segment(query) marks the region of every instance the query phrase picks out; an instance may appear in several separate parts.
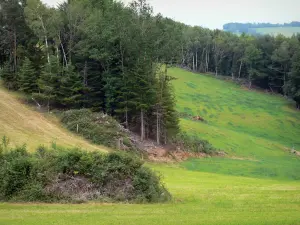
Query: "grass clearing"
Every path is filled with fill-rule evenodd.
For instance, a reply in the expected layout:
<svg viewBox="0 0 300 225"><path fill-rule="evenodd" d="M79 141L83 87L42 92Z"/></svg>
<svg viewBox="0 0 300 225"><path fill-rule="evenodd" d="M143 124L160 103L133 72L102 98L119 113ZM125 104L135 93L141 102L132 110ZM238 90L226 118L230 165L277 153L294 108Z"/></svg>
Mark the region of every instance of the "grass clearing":
<svg viewBox="0 0 300 225"><path fill-rule="evenodd" d="M0 224L9 224L36 225L40 224L47 225L53 224L60 225L78 224L76 225L101 224L265 224L281 224L291 224L295 225L300 224L300 182L269 180L221 175L208 173L191 171L181 168L177 165L158 165L150 164L152 168L162 173L167 187L174 196L173 202L164 204L133 205L127 204L102 204L92 203L79 205L39 204L0 204Z"/></svg>
<svg viewBox="0 0 300 225"><path fill-rule="evenodd" d="M287 37L291 37L294 34L300 33L300 27L268 27L264 28L251 28L253 29L258 33L263 35L267 35L268 34L273 36L277 36L277 35L281 34Z"/></svg>
<svg viewBox="0 0 300 225"><path fill-rule="evenodd" d="M178 68L171 68L169 71L170 75L177 78L174 82L175 90L177 98L177 110L181 113L186 113L196 116L200 116L206 120L206 123L196 121L183 117L181 119L181 128L191 134L195 134L209 141L216 147L226 152L230 155L256 160L257 162L245 160L223 159L216 158L212 159L191 160L185 163L186 168L215 173L239 175L254 177L268 177L278 179L285 179L300 180L300 158L291 154L290 151L293 148L300 150L300 141L299 137L300 131L300 112L294 109L293 102L287 100L281 96L262 93L254 90L249 91L242 88L234 83L216 79L211 76L192 73Z"/></svg>
<svg viewBox="0 0 300 225"><path fill-rule="evenodd" d="M216 158L192 159L181 164L147 164L153 169L161 173L166 186L173 196L172 202L161 204L100 204L92 202L88 204L75 205L65 204L26 204L0 203L0 225L40 225L66 225L75 224L79 225L100 224L190 224L232 224L295 225L300 224L300 204L299 159L289 153L289 149L293 146L299 150L300 146L299 136L300 130L300 113L293 109L292 103L278 96L267 95L256 91L243 90L239 86L207 76L192 73L176 68L169 69L170 75L178 78L174 83L178 102L177 109L181 112L202 116L207 122L203 123L181 118L181 125L184 130L209 140L213 145L227 152L231 158ZM58 125L26 107L21 105L5 91L0 91L0 120L8 129L10 135L25 141L29 141L32 146L52 140L52 132L45 133L45 140L41 138L37 129L30 128L32 138L23 135L17 128L21 127L26 130L29 125L15 113L25 112L24 116L27 120L44 118L36 122L38 126L43 126L45 120L60 130ZM70 134L74 142L82 139ZM63 129L69 144L73 143L67 138L69 133ZM13 123L3 117L10 117L15 119ZM6 130L0 127L0 133Z"/></svg>
<svg viewBox="0 0 300 225"><path fill-rule="evenodd" d="M87 141L73 134L62 127L59 122L54 116L42 114L33 110L29 107L19 102L16 96L0 87L0 137L7 136L12 141L11 145L22 145L26 143L29 150L34 150L41 144L49 145L54 142L58 145L65 147L80 147L84 149L107 151L107 148L91 144Z"/></svg>

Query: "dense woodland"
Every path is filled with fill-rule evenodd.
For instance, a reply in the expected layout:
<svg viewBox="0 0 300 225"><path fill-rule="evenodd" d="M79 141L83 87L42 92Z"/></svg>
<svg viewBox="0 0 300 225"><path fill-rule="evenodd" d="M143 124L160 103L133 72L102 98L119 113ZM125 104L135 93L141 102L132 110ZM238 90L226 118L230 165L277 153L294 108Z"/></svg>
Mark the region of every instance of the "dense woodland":
<svg viewBox="0 0 300 225"><path fill-rule="evenodd" d="M4 85L10 90L20 90L31 96L33 100L50 109L90 108L94 111L103 111L115 117L126 127L141 133L142 140L149 137L156 138L158 143L167 142L170 137L179 132L178 120L175 108L175 99L171 84L172 78L167 73L167 67L177 65L198 72L213 73L217 76L229 76L234 80L246 80L250 89L254 85L284 94L296 100L298 109L300 101L300 36L294 36L290 38L265 36L255 37L244 34L239 36L223 31L189 26L158 15L154 15L151 7L143 0L137 0L126 6L120 2L109 0L73 0L53 8L46 6L39 0L0 0L0 55L1 77Z"/></svg>

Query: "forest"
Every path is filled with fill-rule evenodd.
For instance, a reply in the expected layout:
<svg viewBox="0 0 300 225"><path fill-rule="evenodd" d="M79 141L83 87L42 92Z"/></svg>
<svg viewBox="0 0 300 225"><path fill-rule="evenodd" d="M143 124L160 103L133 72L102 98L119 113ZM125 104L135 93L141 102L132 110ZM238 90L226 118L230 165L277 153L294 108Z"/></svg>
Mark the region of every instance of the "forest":
<svg viewBox="0 0 300 225"><path fill-rule="evenodd" d="M0 75L4 86L11 90L19 90L27 94L35 102L49 109L71 109L88 108L94 111L102 111L116 118L126 127L141 134L141 139L154 138L160 143L167 143L170 138L179 132L179 120L175 108L176 103L172 85L173 77L168 76L168 67L179 66L200 73L211 73L217 77L226 76L232 80L246 82L248 88L257 87L279 93L296 101L296 106L300 109L300 35L295 35L290 38L280 35L276 37L268 36L253 36L245 34L239 36L220 30L212 30L196 26L192 27L167 18L160 14L155 15L150 5L144 0L134 1L128 5L112 0L72 0L53 8L44 4L39 0L0 0Z"/></svg>

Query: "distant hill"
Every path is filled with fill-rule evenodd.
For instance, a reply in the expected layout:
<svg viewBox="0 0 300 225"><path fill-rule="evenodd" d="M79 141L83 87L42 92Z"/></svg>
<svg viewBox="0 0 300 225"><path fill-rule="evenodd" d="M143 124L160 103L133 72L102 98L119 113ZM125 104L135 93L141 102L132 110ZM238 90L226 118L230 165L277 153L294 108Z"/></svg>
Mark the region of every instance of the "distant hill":
<svg viewBox="0 0 300 225"><path fill-rule="evenodd" d="M228 23L223 25L223 30L226 31L238 34L244 33L256 35L263 35L268 34L276 36L276 35L280 34L284 35L288 37L292 36L294 34L300 33L300 22L296 21L294 21L294 22L281 24L261 23Z"/></svg>

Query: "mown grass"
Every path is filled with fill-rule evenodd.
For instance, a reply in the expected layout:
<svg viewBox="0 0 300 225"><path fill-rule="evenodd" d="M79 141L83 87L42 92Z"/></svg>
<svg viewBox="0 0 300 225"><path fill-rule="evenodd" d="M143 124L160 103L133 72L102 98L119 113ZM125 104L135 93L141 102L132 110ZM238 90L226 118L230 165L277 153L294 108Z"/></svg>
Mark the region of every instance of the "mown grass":
<svg viewBox="0 0 300 225"><path fill-rule="evenodd" d="M75 205L45 204L26 204L0 203L0 224L11 225L21 224L26 225L48 225L52 224L63 225L75 224L79 225L100 224L227 224L261 224L280 225L284 224L295 225L300 224L300 202L299 159L289 153L289 149L294 146L299 151L300 116L298 112L293 109L292 103L280 97L263 94L255 91L244 90L234 84L209 77L184 71L173 67L168 72L179 79L174 81L179 111L201 116L208 122L204 123L193 121L187 118L181 118L181 126L187 132L196 134L211 141L213 145L227 152L229 158L218 158L192 159L181 164L148 164L148 166L162 174L165 185L173 196L173 201L163 204L101 204L92 202L88 204ZM34 139L40 136L32 130L33 139L28 138L34 145L42 139ZM27 123L19 119L14 124L21 127ZM22 137L21 133L15 132L15 137ZM13 125L5 120L9 127ZM11 110L6 110L7 116ZM15 106L10 105L12 111Z"/></svg>
<svg viewBox="0 0 300 225"><path fill-rule="evenodd" d="M245 89L231 82L220 80L210 76L192 73L178 68L173 68L169 69L170 75L178 78L174 82L175 90L177 98L177 108L181 115L190 114L194 116L198 115L205 119L206 123L191 120L188 116L181 118L181 128L191 134L195 134L210 141L214 146L228 153L229 157L235 156L258 161L240 160L203 159L190 161L184 164L190 169L196 168L197 170L211 172L258 177L268 177L282 179L299 179L300 158L295 156L290 153L291 149L300 149L300 112L294 109L293 102L277 95L266 94L262 92ZM234 164L242 165L240 168Z"/></svg>
<svg viewBox="0 0 300 225"><path fill-rule="evenodd" d="M0 224L45 225L55 224L58 225L78 224L76 225L103 224L220 224L276 224L280 225L285 224L291 224L295 225L300 224L300 182L268 180L221 175L201 172L189 171L174 165L149 165L154 169L162 173L167 187L172 193L174 198L172 202L164 204L150 204L146 205L128 204L101 204L93 203L78 205L20 204L0 204Z"/></svg>
<svg viewBox="0 0 300 225"><path fill-rule="evenodd" d="M42 114L21 103L15 93L10 93L0 86L0 137L7 136L11 141L11 145L22 145L26 143L29 150L35 150L39 145L44 144L49 145L52 143L65 147L80 147L84 149L107 151L105 147L94 145L64 129L56 118L50 115Z"/></svg>

